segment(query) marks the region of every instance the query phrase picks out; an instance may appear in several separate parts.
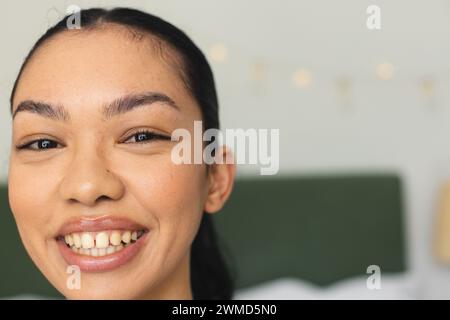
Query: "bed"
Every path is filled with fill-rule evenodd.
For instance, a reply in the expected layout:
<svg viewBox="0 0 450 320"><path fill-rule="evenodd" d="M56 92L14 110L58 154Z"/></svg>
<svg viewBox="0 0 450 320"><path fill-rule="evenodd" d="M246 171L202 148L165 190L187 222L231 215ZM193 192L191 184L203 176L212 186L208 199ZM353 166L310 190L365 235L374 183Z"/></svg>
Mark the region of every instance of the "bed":
<svg viewBox="0 0 450 320"><path fill-rule="evenodd" d="M229 201L222 212L215 216L216 225L221 237L222 245L232 268L238 291L237 298L259 298L332 298L334 293L336 298L373 297L414 297L406 263L405 219L401 178L394 173L370 174L352 174L318 175L272 178L260 177L239 179ZM374 265L379 267L384 286L381 291L367 290L366 281L373 274L367 268ZM400 287L404 288L405 295L395 294Z"/></svg>

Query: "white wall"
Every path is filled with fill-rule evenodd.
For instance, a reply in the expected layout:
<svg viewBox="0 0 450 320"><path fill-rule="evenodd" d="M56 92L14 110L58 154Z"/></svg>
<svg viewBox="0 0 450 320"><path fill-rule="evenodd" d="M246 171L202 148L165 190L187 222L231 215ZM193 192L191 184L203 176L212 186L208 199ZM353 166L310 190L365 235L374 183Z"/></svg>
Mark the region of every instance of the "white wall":
<svg viewBox="0 0 450 320"><path fill-rule="evenodd" d="M12 84L22 60L33 43L60 11L62 15L69 3L82 6L134 6L159 15L185 30L206 52L214 43L224 43L229 50L226 62L213 62L221 103L222 126L230 128L280 128L280 152L281 174L364 170L396 170L404 176L408 216L408 236L412 270L421 282L424 297L450 297L450 269L434 265L431 253L432 227L439 185L450 175L450 92L447 88L450 82L450 2L444 0L414 1L408 0L282 1L186 1L180 0L126 1L6 1L1 3L0 38L2 42L0 65L0 146L2 166L2 180L6 180L7 156L10 145L10 125L8 99ZM369 31L366 27L366 7L374 3L381 7L381 31ZM308 68L312 75L311 85L303 90L292 85L292 75L297 68ZM374 67L381 61L390 61L395 67L394 77L388 81L381 81L374 74ZM345 102L337 89L337 79L348 79L350 91ZM434 93L427 97L421 90L420 81L425 78L434 81ZM262 71L260 80L251 75L256 63ZM242 173L254 173L256 168L242 168Z"/></svg>

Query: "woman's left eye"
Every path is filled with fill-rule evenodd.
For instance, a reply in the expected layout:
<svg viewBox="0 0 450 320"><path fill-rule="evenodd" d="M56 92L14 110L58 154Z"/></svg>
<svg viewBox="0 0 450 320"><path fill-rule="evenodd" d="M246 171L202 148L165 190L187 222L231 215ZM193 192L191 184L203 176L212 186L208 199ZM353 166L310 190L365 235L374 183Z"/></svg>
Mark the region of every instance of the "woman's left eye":
<svg viewBox="0 0 450 320"><path fill-rule="evenodd" d="M128 138L127 139L124 143L148 143L154 140L171 140L171 138L172 137L161 134L145 130L146 131L140 131L135 133ZM130 141L132 142L127 142Z"/></svg>

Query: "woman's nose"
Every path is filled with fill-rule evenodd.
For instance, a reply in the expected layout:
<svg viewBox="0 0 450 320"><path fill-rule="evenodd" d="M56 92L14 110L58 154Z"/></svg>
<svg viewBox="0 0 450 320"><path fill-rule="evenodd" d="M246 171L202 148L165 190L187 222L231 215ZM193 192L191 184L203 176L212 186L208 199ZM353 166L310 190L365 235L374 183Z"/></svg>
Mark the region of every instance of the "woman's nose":
<svg viewBox="0 0 450 320"><path fill-rule="evenodd" d="M98 202L105 199L116 200L120 199L124 193L124 186L121 180L114 173L109 170L103 157L94 151L89 153L84 152L83 154L74 158L68 168L60 185L60 192L65 201L77 202L89 206L93 206Z"/></svg>

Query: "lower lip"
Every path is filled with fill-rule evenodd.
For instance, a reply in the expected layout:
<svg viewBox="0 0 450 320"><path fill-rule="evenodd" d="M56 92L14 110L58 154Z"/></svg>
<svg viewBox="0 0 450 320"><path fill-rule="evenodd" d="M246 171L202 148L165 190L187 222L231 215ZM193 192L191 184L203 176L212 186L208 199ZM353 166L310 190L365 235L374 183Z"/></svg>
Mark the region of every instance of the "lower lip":
<svg viewBox="0 0 450 320"><path fill-rule="evenodd" d="M143 246L145 240L149 232L145 232L138 240L119 251L105 256L97 257L79 254L72 251L63 240L57 240L59 249L65 261L70 265L75 265L79 267L81 271L88 272L102 272L112 270L120 267L131 261L137 254Z"/></svg>

